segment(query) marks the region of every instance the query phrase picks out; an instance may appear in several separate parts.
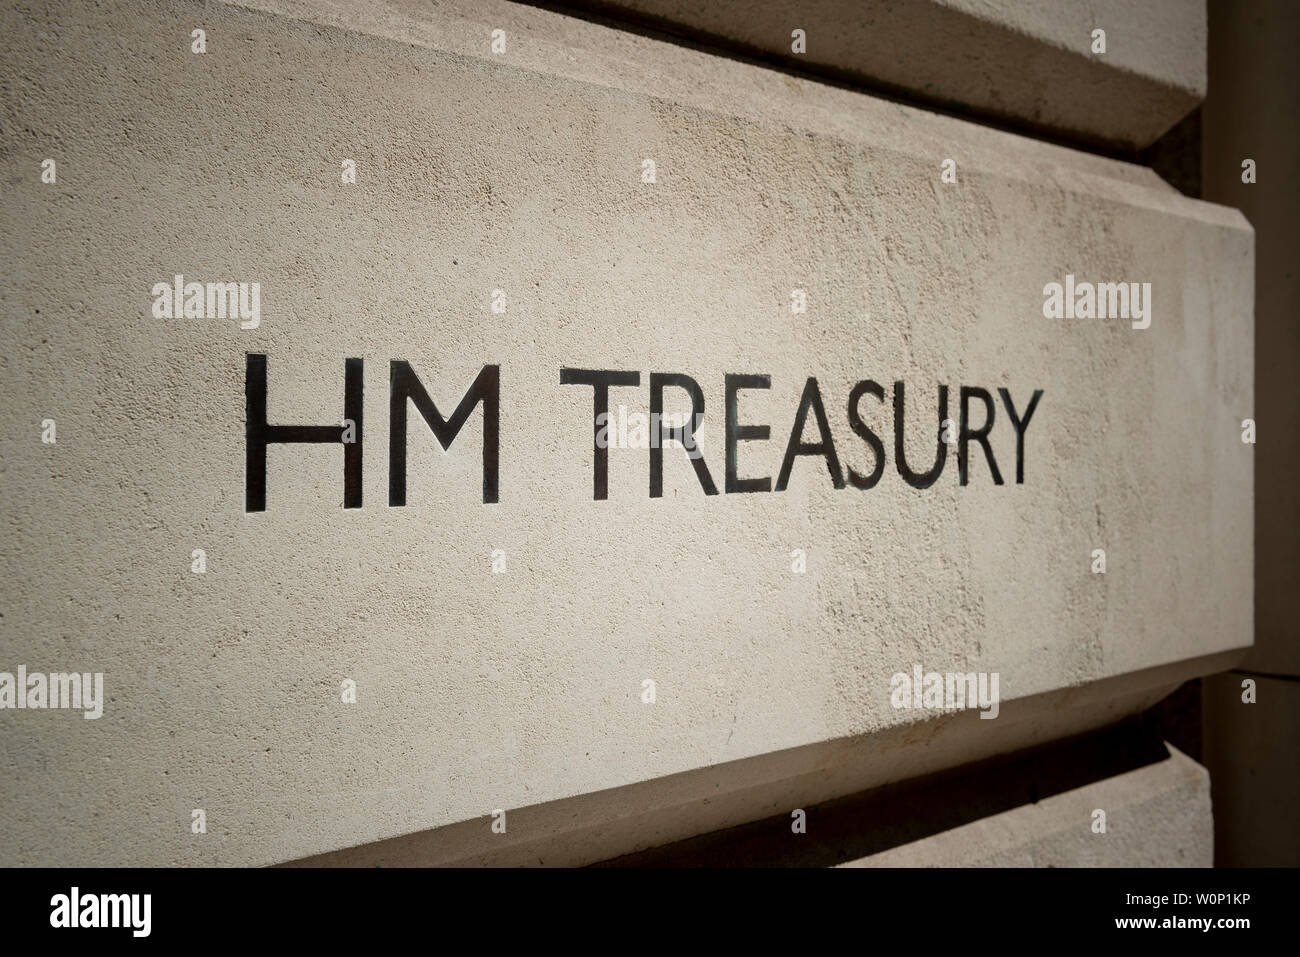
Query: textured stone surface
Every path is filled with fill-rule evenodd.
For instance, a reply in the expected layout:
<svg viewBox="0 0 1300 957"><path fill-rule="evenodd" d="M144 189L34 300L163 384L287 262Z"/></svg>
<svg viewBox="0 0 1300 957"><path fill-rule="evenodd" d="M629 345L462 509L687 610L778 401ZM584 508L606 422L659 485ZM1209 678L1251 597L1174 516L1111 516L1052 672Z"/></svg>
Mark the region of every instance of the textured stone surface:
<svg viewBox="0 0 1300 957"><path fill-rule="evenodd" d="M795 67L871 84L946 108L1134 147L1148 146L1196 106L1206 93L1206 6L1204 0L1095 0L1086 4L1031 0L819 0L794 4L769 0L576 0L576 6L693 38L704 36ZM1093 30L1105 30L1106 52L1093 51ZM805 52L793 52L792 30L804 30Z"/></svg>
<svg viewBox="0 0 1300 957"><path fill-rule="evenodd" d="M842 865L853 867L954 867L971 866L1006 867L1210 867L1215 862L1209 776L1206 769L1171 747L1169 759L967 824L936 835ZM1105 834L1093 831L1094 811L1105 810Z"/></svg>
<svg viewBox="0 0 1300 957"><path fill-rule="evenodd" d="M606 862L609 867L758 867L779 866L908 867L1111 867L1210 866L1214 858L1209 776L1205 769L1172 747L1125 727L1020 754L1015 758L965 766L920 780L803 808L803 830L795 830L789 809L753 823Z"/></svg>
<svg viewBox="0 0 1300 957"><path fill-rule="evenodd" d="M1082 687L1007 702L998 720L984 723L969 713L711 766L690 772L512 811L510 831L485 843L490 817L300 859L294 866L399 867L422 866L576 866L604 862L619 866L829 866L866 857L1069 790L1074 790L1168 757L1158 742L1132 738L1121 719L1156 701L1169 688L1158 683L1177 673L1208 670L1214 663L1201 660L1100 681ZM809 829L791 844L790 809L806 808ZM974 856L992 852L970 843L966 849ZM1073 733L1105 728L1079 742ZM1133 865L1150 863L1135 854Z"/></svg>
<svg viewBox="0 0 1300 957"><path fill-rule="evenodd" d="M781 771L815 778L863 751L834 744L892 734L873 774L885 781L1021 737L968 713L951 722L889 707L890 676L898 670L999 671L1003 699L1038 698L1055 734L1098 719L1088 683L1141 674L1122 702L1135 711L1172 678L1160 669L1248 646L1251 632L1251 463L1237 436L1252 390L1252 234L1238 213L1182 198L1146 171L562 17L515 7L442 8L418 22L397 9L286 4L287 15L228 6L116 0L100 6L5 4L0 25L5 190L0 192L4 387L1 669L105 671L105 716L29 711L0 714L0 747L10 764L0 806L1 863L265 863L285 860L796 749L818 748L818 762ZM665 452L664 498L649 499L645 451L611 451L608 502L591 501L591 391L558 384L564 365L640 370L643 384L621 400L644 412L649 371L685 371L700 382L708 404L700 442L716 482L723 482L723 374L770 373L773 388L742 398L743 422L771 425L771 441L742 444L742 474L776 476L805 377L818 376L841 459L866 472L871 452L848 428L844 398L858 379L908 383L910 457L932 455L937 384L1045 393L1027 434L1025 485L1013 483L1015 441L1000 406L991 441L1008 484L995 487L977 450L969 486L958 486L954 455L933 489L912 490L889 468L874 490L833 489L820 460L801 460L785 493L704 497L681 450ZM446 455L413 413L408 507L387 508L388 360L408 359L445 413L485 362L502 365L500 502L481 504L478 413ZM340 447L273 447L266 513L244 513L245 353L269 355L271 422L321 424L341 420L344 358L365 358L364 508L343 511ZM1155 318L1144 332L1119 321L1043 319L1041 288L1066 276L1152 282ZM262 324L153 318L149 290L174 276L262 283ZM867 399L864 416L888 440L893 413ZM488 31L503 25L511 39L506 56L490 55ZM696 777L665 803L703 801ZM1088 574L1094 547L1108 549L1108 575ZM193 28L208 30L208 54L188 52ZM341 679L358 681L358 704L339 703ZM190 809L202 807L210 833L190 835ZM58 183L41 184L40 161L58 158ZM339 184L342 158L356 159L358 184ZM40 444L42 419L58 420L58 444ZM938 182L945 157L957 158L959 183ZM808 289L809 312L790 314L794 287ZM191 549L207 550L207 574L189 573ZM488 309L494 288L510 296L505 316ZM794 548L808 551L807 574L790 573ZM658 703L641 704L642 679L657 681ZM491 575L492 550L506 551L507 573ZM640 181L644 158L656 159L657 183ZM550 821L551 833L597 821Z"/></svg>
<svg viewBox="0 0 1300 957"><path fill-rule="evenodd" d="M1248 4L1215 2L1213 10L1216 27L1212 51L1216 82L1204 110L1205 198L1240 208L1257 232L1256 409L1259 437L1253 452L1256 459L1256 644L1242 666L1259 672L1300 677L1300 623L1294 610L1300 577L1300 491L1295 477L1300 465L1300 390L1300 321L1295 306L1300 293L1300 192L1295 185L1295 172L1300 166L1300 133L1294 119L1300 112L1300 65L1293 53L1300 38L1300 6L1279 0L1259 0ZM1250 158L1256 163L1256 182L1243 183L1243 162Z"/></svg>

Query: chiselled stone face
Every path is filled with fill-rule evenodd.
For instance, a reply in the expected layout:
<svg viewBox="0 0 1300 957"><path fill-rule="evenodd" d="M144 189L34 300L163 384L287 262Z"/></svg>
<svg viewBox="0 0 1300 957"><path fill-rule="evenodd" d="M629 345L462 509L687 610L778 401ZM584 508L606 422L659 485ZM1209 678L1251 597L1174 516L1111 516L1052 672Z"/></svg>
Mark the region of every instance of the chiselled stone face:
<svg viewBox="0 0 1300 957"><path fill-rule="evenodd" d="M397 10L369 27L212 4L198 25L189 4L112 1L55 6L43 31L16 14L0 39L0 76L24 78L3 145L12 178L0 192L3 590L0 672L89 679L101 716L41 706L0 709L0 749L25 787L0 799L0 863L272 863L435 828L465 827L450 857L482 854L478 840L553 839L572 862L598 859L597 826L797 779L825 798L997 754L1136 712L1175 668L1250 641L1252 464L1240 432L1252 406L1252 236L1239 214L1179 196L1148 171L811 81L526 7L529 31L479 21L467 4L432 26ZM710 806L712 828L771 810ZM644 839L686 837L694 810ZM76 822L111 806L94 830Z"/></svg>

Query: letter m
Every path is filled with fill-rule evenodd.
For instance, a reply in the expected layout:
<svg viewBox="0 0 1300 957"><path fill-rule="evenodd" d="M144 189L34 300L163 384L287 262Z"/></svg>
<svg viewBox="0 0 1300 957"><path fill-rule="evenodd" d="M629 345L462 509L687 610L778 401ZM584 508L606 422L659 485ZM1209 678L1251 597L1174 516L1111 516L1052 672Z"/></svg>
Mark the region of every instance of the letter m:
<svg viewBox="0 0 1300 957"><path fill-rule="evenodd" d="M444 419L408 363L400 360L392 360L390 366L390 437L389 506L402 506L406 505L406 445L407 403L409 399L432 430L442 448L447 451L477 405L483 403L483 503L498 502L499 426L499 365L485 365L461 400L449 419Z"/></svg>
<svg viewBox="0 0 1300 957"><path fill-rule="evenodd" d="M239 285L235 283L229 283L211 282L206 285L206 312L208 318L224 318L239 316Z"/></svg>
<svg viewBox="0 0 1300 957"><path fill-rule="evenodd" d="M62 707L82 708L81 674L75 673L51 673L50 678L50 691L51 703L58 701Z"/></svg>
<svg viewBox="0 0 1300 957"><path fill-rule="evenodd" d="M1100 313L1104 295L1106 304L1104 314L1104 318L1130 318L1129 309L1129 287L1127 283L1100 283L1097 288L1097 302Z"/></svg>
<svg viewBox="0 0 1300 957"><path fill-rule="evenodd" d="M125 894L116 895L104 894L100 896L101 902L101 926L115 928L119 927L130 926L131 920L131 898Z"/></svg>

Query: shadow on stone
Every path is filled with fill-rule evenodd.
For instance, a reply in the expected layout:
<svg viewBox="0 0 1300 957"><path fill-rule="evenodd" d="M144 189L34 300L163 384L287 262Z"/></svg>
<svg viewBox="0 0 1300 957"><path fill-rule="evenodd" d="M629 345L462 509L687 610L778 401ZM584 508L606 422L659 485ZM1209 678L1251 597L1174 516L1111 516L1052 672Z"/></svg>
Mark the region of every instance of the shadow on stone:
<svg viewBox="0 0 1300 957"><path fill-rule="evenodd" d="M1170 755L1150 721L1134 720L1102 733L1023 753L1013 761L991 760L895 786L888 786L805 809L812 826L796 840L791 840L790 812L748 824L604 862L596 866L630 867L793 866L832 866L872 855L1168 759Z"/></svg>

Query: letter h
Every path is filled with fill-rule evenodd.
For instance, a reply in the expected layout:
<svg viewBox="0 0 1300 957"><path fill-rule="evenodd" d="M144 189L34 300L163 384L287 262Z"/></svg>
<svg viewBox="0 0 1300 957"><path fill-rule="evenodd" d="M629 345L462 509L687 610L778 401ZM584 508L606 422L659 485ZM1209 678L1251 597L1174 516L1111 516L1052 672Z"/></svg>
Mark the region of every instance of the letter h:
<svg viewBox="0 0 1300 957"><path fill-rule="evenodd" d="M267 423L267 357L263 354L247 354L246 375L246 512L261 512L266 510L266 469L267 447L271 443L344 443L344 508L360 508L362 503L363 358L345 358L345 385L344 418L354 424L353 442L343 442L346 425L272 425Z"/></svg>

